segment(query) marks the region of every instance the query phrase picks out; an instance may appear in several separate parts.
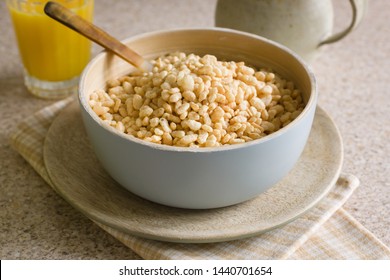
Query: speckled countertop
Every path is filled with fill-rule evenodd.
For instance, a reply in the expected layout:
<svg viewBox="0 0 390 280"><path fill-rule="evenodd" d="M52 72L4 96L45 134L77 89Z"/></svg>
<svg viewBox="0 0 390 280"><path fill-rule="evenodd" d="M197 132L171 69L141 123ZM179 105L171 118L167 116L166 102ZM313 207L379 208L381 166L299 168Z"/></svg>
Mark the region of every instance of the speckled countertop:
<svg viewBox="0 0 390 280"><path fill-rule="evenodd" d="M357 30L340 42L322 48L321 55L312 65L318 81L319 89L319 103L335 120L341 132L344 141L345 157L343 172L355 174L361 181L361 185L345 205L345 209L389 247L390 245L390 185L389 181L390 165L390 92L388 83L390 79L390 45L389 20L390 0L369 1L368 11L364 20ZM126 247L102 230L59 197L9 145L9 134L20 121L53 102L37 99L31 96L23 86L22 71L12 27L5 3L1 0L0 5L0 223L0 259L130 259L139 257ZM177 27L213 27L215 0L131 0L110 1L106 0L95 0L95 22L104 29L121 39L147 31ZM335 30L340 29L348 24L350 15L348 1L335 1ZM94 53L101 50L95 46Z"/></svg>

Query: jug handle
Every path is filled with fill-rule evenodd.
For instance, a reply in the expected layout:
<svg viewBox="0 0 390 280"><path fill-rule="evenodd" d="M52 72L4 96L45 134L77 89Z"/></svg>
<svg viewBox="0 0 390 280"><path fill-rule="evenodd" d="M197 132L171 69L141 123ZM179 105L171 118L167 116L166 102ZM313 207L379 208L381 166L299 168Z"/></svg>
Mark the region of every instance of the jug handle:
<svg viewBox="0 0 390 280"><path fill-rule="evenodd" d="M344 30L338 33L332 35L326 39L324 41L320 42L318 46L321 46L325 44L333 43L343 38L352 31L356 28L361 21L366 10L367 4L367 0L352 0L348 1L350 2L352 10L352 20L349 26Z"/></svg>

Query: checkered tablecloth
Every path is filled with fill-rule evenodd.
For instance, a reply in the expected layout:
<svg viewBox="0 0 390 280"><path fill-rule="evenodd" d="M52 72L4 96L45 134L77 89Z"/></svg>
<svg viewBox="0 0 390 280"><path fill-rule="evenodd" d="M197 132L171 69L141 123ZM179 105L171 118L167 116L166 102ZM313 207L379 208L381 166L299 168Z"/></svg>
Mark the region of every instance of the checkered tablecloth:
<svg viewBox="0 0 390 280"><path fill-rule="evenodd" d="M192 244L173 243L150 240L130 235L96 222L101 228L116 238L144 259L280 259L390 259L390 249L386 246L351 216L342 206L358 186L359 182L355 176L342 173L339 179L328 195L324 198L312 209L302 216L284 226L254 237L238 240L218 243ZM68 98L43 109L38 112L18 125L11 137L11 142L14 149L20 153L43 178L50 186L54 188L46 169L43 159L43 147L46 134L51 124L59 113L71 102L75 102L72 98Z"/></svg>

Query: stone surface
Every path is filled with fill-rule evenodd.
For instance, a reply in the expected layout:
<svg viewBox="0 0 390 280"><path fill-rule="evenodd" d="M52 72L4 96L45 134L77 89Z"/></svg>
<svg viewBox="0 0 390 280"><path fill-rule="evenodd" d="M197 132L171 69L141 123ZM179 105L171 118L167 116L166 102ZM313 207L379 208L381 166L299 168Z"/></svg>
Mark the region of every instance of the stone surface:
<svg viewBox="0 0 390 280"><path fill-rule="evenodd" d="M361 181L361 185L346 204L344 208L388 246L390 246L390 185L389 180L390 164L388 156L390 152L390 121L389 114L390 102L388 84L390 77L390 61L388 57L390 50L390 34L387 30L389 21L387 13L390 8L390 2L385 0L369 1L369 9L363 22L354 32L342 41L322 48L321 55L312 65L318 81L319 95L319 103L336 121L344 140L345 158L343 172L355 174ZM0 1L0 216L0 259L126 259L139 258L126 247L99 228L59 197L9 145L9 134L14 128L16 124L36 111L53 102L37 99L30 95L23 86L21 65L10 19L4 1ZM117 1L95 0L95 23L115 36L122 39L147 31L179 27L213 27L215 1L205 0L165 0L136 1L124 0ZM347 25L350 14L348 1L332 1L335 5L335 29L338 30ZM94 54L101 49L94 45Z"/></svg>

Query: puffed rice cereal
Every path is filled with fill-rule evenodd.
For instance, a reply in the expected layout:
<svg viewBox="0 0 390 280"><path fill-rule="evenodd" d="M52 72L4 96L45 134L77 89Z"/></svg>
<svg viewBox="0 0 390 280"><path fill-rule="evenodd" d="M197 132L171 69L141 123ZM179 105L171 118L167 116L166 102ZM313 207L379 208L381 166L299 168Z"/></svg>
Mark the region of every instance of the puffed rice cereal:
<svg viewBox="0 0 390 280"><path fill-rule="evenodd" d="M212 55L199 56L194 54L187 54L179 52L160 57L152 61L153 68L152 72L142 72L138 71L122 77L107 81L107 89L99 89L90 94L89 103L93 110L104 122L122 132L147 141L160 144L185 147L211 147L248 142L268 135L287 125L302 112L304 105L301 94L292 81L288 81L270 70L264 69L257 70L248 66L243 62L234 62L218 61L216 57Z"/></svg>

